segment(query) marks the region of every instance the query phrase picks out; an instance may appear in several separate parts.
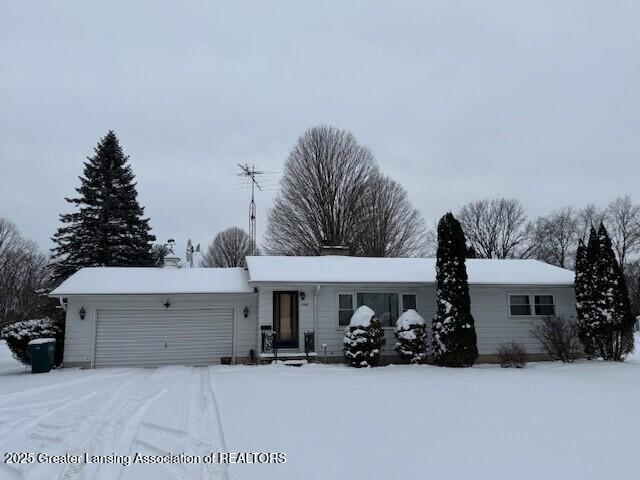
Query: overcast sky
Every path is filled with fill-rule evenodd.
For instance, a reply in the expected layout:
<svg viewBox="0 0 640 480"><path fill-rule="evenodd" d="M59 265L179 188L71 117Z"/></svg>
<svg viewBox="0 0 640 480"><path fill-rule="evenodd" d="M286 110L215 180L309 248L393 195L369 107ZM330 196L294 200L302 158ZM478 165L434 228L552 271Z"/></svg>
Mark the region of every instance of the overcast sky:
<svg viewBox="0 0 640 480"><path fill-rule="evenodd" d="M519 197L532 217L568 204L605 203L616 196L638 192L640 174L640 1L499 2L370 2L58 1L0 0L0 214L13 220L24 234L48 249L60 214L68 209L64 196L73 196L85 158L109 128L117 133L137 175L139 197L159 241L173 236L182 245L188 237L205 245L220 230L234 224L246 228L249 196L236 177L238 162L254 163L263 169L279 172L291 146L306 128L322 123L348 129L373 150L381 169L402 183L428 223L471 200L496 196ZM258 194L258 234L262 236L275 189Z"/></svg>

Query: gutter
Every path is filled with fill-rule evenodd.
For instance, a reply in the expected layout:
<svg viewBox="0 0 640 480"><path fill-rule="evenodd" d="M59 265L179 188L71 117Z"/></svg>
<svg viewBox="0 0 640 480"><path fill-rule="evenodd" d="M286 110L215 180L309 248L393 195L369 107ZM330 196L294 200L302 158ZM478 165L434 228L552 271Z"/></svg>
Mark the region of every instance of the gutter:
<svg viewBox="0 0 640 480"><path fill-rule="evenodd" d="M314 290L313 316L314 338L314 351L318 353L318 296L320 291L321 285L317 284Z"/></svg>

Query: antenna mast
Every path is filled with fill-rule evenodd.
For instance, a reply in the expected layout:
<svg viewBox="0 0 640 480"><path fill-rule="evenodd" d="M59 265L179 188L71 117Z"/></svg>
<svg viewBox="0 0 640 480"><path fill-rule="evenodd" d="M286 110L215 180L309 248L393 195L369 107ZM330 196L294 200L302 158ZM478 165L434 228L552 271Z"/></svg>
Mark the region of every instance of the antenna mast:
<svg viewBox="0 0 640 480"><path fill-rule="evenodd" d="M251 183L251 199L249 207L249 233L251 244L251 255L254 255L256 244L256 215L255 192L255 188L262 191L258 178L267 172L256 170L254 164L250 167L246 164L237 164L240 169L239 176L247 178Z"/></svg>

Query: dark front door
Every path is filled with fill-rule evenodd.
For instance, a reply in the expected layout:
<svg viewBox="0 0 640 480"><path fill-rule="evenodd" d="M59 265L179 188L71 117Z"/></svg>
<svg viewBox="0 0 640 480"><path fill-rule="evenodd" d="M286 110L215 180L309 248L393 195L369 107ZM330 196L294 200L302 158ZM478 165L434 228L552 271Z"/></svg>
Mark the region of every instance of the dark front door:
<svg viewBox="0 0 640 480"><path fill-rule="evenodd" d="M298 348L298 291L275 291L273 295L274 329L276 336L278 348Z"/></svg>

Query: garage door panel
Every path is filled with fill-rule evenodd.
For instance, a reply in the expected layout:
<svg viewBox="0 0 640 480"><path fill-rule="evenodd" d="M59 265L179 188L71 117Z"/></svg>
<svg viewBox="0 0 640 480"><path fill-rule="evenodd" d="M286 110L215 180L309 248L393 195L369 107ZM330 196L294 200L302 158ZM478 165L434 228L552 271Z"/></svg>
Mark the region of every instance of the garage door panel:
<svg viewBox="0 0 640 480"><path fill-rule="evenodd" d="M233 352L233 308L211 308L207 309L109 309L99 310L97 317L95 363L96 367L107 366L149 366L172 365L205 365L219 363L221 357L231 357Z"/></svg>

